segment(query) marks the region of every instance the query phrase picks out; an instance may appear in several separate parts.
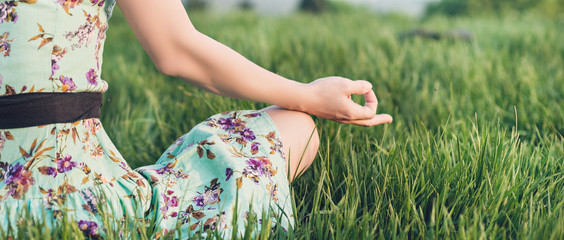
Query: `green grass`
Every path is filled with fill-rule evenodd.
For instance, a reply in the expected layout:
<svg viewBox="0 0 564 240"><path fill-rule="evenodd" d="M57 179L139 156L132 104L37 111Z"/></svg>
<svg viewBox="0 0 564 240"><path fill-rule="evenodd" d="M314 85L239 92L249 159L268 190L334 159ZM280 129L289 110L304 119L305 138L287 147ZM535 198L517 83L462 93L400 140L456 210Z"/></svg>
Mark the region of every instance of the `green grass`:
<svg viewBox="0 0 564 240"><path fill-rule="evenodd" d="M435 238L476 239L564 239L564 60L564 19L548 19L532 16L493 18L434 18L418 21L398 16L378 16L357 10L329 15L297 15L280 18L270 18L244 13L221 16L199 12L191 12L191 18L199 30L233 48L263 67L290 78L305 82L328 75L339 75L372 82L380 102L379 111L394 115L394 124L369 128L341 125L322 119L316 119L321 139L319 154L312 167L292 185L296 209L296 228L290 236L301 239L380 239ZM133 168L153 163L167 146L197 123L218 112L237 109L259 109L266 105L214 96L178 80L159 74L135 39L120 13L117 9L111 21L106 47L103 77L111 85L105 96L102 119L105 129ZM471 31L475 37L472 42L417 39L397 40L398 33L420 26L441 31L459 28ZM72 232L72 227L62 227L60 231Z"/></svg>

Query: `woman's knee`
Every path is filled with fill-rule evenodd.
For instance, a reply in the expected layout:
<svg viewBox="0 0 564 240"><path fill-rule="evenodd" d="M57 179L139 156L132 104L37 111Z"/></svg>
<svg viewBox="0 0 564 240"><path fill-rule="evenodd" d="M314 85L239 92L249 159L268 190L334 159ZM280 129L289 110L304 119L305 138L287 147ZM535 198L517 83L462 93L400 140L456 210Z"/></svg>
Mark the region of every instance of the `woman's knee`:
<svg viewBox="0 0 564 240"><path fill-rule="evenodd" d="M297 176L298 176L310 166L316 156L319 145L319 138L314 121L308 114L301 112L288 110L274 106L263 109L273 120L279 130L281 137L285 155L289 169L289 179L293 180Z"/></svg>

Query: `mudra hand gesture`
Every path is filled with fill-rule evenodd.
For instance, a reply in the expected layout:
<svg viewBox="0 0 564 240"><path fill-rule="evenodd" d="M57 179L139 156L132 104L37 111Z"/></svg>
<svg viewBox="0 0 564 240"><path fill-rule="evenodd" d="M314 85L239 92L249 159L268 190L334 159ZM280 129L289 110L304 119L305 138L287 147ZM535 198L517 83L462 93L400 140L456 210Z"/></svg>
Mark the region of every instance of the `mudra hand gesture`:
<svg viewBox="0 0 564 240"><path fill-rule="evenodd" d="M347 124L353 124L363 126L372 126L387 123L391 123L393 119L389 114L376 114L377 111L378 101L370 83L362 80L352 81L348 79L340 77L328 77L318 79L309 84L312 89L311 91L313 96L317 97L312 106L304 110L304 111L317 116L334 121ZM365 105L362 106L354 102L350 96L353 95L364 95Z"/></svg>

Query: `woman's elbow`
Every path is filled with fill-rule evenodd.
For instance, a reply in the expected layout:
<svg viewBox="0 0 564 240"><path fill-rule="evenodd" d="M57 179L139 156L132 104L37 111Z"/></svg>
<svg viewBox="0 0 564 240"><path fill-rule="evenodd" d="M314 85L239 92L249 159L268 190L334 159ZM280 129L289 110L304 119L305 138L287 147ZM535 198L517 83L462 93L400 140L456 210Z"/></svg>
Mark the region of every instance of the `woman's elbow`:
<svg viewBox="0 0 564 240"><path fill-rule="evenodd" d="M178 50L168 51L168 53L161 52L159 55L152 57L153 62L158 71L163 74L168 76L177 77L185 79L190 79L196 77L197 73L202 72L201 65L195 60L185 51L181 49L176 49Z"/></svg>
<svg viewBox="0 0 564 240"><path fill-rule="evenodd" d="M165 75L172 76L178 76L178 65L177 61L173 60L176 58L173 56L162 56L157 59L153 59L153 62L157 70L161 73Z"/></svg>
<svg viewBox="0 0 564 240"><path fill-rule="evenodd" d="M159 72L166 75L177 77L183 77L182 75L187 73L183 72L188 68L191 69L195 67L194 65L198 65L197 61L194 59L189 50L191 46L185 44L192 42L192 34L188 35L176 36L164 42L167 42L166 46L161 45L160 43L158 49L151 51L147 51L154 54L150 54L154 64Z"/></svg>
<svg viewBox="0 0 564 240"><path fill-rule="evenodd" d="M159 72L165 75L174 77L182 79L198 87L206 89L215 93L214 88L210 86L210 77L206 70L199 64L185 55L181 54L171 54L167 55L162 55L158 58L154 58L153 62L155 66Z"/></svg>

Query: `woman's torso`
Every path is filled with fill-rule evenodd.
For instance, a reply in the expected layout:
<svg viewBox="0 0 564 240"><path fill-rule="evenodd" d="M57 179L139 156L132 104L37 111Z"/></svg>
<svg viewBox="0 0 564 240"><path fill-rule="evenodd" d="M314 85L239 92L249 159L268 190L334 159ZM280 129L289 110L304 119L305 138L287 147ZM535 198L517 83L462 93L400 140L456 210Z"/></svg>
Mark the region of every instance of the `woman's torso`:
<svg viewBox="0 0 564 240"><path fill-rule="evenodd" d="M100 79L103 48L107 26L107 20L115 3L113 0L0 0L0 96L25 93L40 92L104 92L107 88L107 83Z"/></svg>

